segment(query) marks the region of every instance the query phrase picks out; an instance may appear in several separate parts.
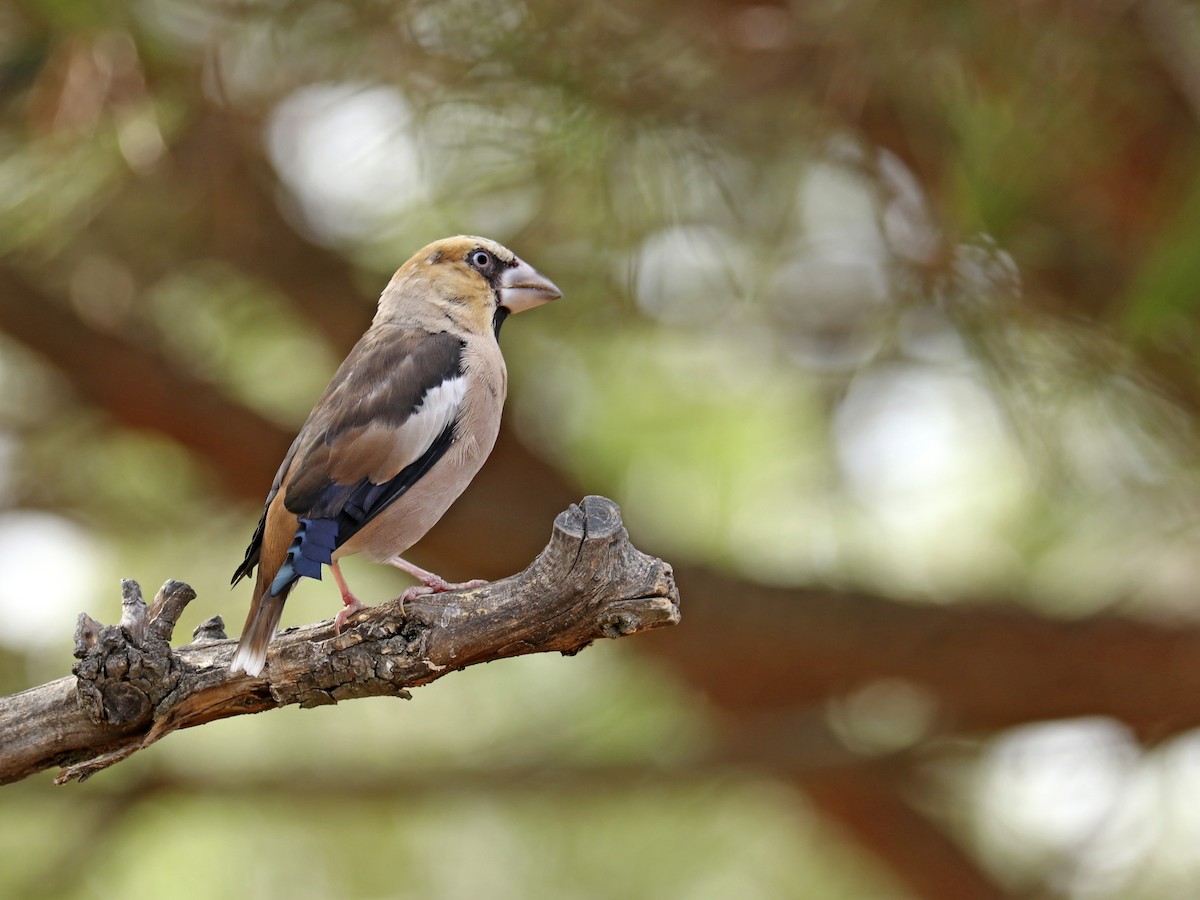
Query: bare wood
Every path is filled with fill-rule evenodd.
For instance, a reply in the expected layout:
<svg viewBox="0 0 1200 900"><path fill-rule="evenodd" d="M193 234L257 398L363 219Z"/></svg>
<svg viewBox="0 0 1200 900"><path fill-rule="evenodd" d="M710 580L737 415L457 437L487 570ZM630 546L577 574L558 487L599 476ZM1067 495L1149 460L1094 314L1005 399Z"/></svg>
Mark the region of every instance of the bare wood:
<svg viewBox="0 0 1200 900"><path fill-rule="evenodd" d="M597 639L632 634L679 622L679 598L671 566L638 551L629 542L616 504L602 497L588 497L557 516L549 544L523 572L478 588L416 598L402 607L395 600L364 610L341 635L334 635L331 621L285 630L274 639L264 675L256 678L228 671L235 643L225 637L219 617L202 624L191 644L174 650L168 645L176 620L195 593L184 583L169 581L147 608L136 582L124 581L121 623L106 627L82 613L77 628L75 674L0 700L0 785L16 781L52 766L64 766L56 781L84 780L176 730L223 718L296 704L306 708L364 696L407 696L407 690L471 665L534 652L558 651L571 656Z"/></svg>

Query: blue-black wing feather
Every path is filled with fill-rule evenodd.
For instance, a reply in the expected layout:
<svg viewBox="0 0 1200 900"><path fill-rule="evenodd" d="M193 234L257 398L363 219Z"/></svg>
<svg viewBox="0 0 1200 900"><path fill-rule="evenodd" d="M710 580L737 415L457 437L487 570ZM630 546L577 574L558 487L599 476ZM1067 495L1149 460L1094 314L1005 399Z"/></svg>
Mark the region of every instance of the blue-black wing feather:
<svg viewBox="0 0 1200 900"><path fill-rule="evenodd" d="M325 513L299 517L299 525L286 559L271 584L270 595L277 595L286 590L301 576L321 579L321 566L332 563L332 553L420 480L451 446L454 438L454 423L450 423L422 455L384 484L376 484L365 478L353 485L345 486L331 482L323 493L317 508Z"/></svg>

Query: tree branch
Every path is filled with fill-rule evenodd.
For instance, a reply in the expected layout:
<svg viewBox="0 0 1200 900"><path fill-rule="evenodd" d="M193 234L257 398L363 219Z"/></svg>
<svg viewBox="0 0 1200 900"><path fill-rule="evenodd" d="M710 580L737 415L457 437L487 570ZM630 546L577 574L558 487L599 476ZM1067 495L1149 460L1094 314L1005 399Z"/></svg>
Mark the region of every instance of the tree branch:
<svg viewBox="0 0 1200 900"><path fill-rule="evenodd" d="M851 693L879 679L900 678L929 693L937 708L937 728L949 732L989 732L1029 722L1092 715L1109 716L1128 725L1143 741L1159 741L1200 725L1200 668L1187 662L1200 657L1200 627L1105 614L1077 620L1055 619L987 598L941 607L897 602L875 595L844 590L782 589L746 583L695 567L676 567L681 581L689 584L689 626L686 634L665 634L653 644L656 657L680 672L715 705L743 716L756 711L818 708L827 701ZM730 596L737 596L738 616L727 615ZM705 652L718 640L722 653Z"/></svg>
<svg viewBox="0 0 1200 900"><path fill-rule="evenodd" d="M976 900L1002 900L1016 896L992 879L959 843L954 841L932 821L912 806L904 797L906 783L913 779L911 770L882 761L864 761L859 766L826 770L797 777L795 781L825 818L835 823L860 847L883 863L894 878L923 900L955 900L966 897Z"/></svg>
<svg viewBox="0 0 1200 900"><path fill-rule="evenodd" d="M0 266L0 330L41 354L64 375L78 393L128 427L158 429L212 464L230 489L245 497L260 497L269 463L253 466L259 453L264 459L274 454L281 458L291 439L288 431L225 395L217 386L192 377L155 350L121 336L105 333L81 320L69 307L13 269ZM241 445L227 437L230 430L253 445Z"/></svg>
<svg viewBox="0 0 1200 900"><path fill-rule="evenodd" d="M598 638L623 636L679 622L679 596L670 566L637 550L630 543L615 502L590 496L557 516L549 544L523 572L479 588L420 597L402 606L394 600L363 611L341 635L334 635L330 621L286 630L274 638L265 675L255 678L228 670L235 642L225 638L219 616L200 625L191 644L175 650L168 643L176 621L195 593L182 582L168 582L148 608L135 581L124 582L121 623L106 628L82 613L77 630L75 674L0 700L0 784L9 783L56 765L65 767L56 781L84 780L178 729L293 704L310 707L363 696L408 696L407 690L471 665L534 652L557 651L571 656Z"/></svg>

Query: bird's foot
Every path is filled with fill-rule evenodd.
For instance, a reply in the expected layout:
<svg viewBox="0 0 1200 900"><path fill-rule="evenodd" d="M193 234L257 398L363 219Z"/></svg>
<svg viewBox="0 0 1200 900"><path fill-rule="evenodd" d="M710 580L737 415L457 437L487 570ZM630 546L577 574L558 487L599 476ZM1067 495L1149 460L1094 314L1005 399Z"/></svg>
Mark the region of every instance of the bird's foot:
<svg viewBox="0 0 1200 900"><path fill-rule="evenodd" d="M343 597L344 605L343 609L338 613L334 620L334 630L335 634L340 634L341 630L351 618L359 612L367 608L365 604L361 603L357 598L352 595L347 595Z"/></svg>
<svg viewBox="0 0 1200 900"><path fill-rule="evenodd" d="M450 582L432 573L426 573L427 577L422 578L422 584L409 587L403 593L400 599L402 604L419 596L477 587L488 584L487 580L481 579L474 579L458 583Z"/></svg>
<svg viewBox="0 0 1200 900"><path fill-rule="evenodd" d="M400 599L402 604L416 597L456 590L477 587L487 584L487 580L475 579L459 583L449 582L437 574L424 569L409 562L401 556L397 555L386 560L387 563L401 569L420 581L421 585L413 586L405 590Z"/></svg>
<svg viewBox="0 0 1200 900"><path fill-rule="evenodd" d="M330 568L340 592L344 607L334 619L334 629L335 635L340 634L342 627L355 615L366 607L350 590L340 569L339 562L335 560L330 563Z"/></svg>

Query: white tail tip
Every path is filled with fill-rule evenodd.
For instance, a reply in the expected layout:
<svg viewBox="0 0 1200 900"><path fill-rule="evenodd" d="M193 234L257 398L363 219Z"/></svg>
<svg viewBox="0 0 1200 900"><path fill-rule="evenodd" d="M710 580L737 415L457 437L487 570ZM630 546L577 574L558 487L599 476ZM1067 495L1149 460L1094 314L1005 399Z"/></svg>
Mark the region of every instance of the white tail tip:
<svg viewBox="0 0 1200 900"><path fill-rule="evenodd" d="M266 652L255 653L252 648L246 645L239 645L235 653L230 666L232 672L236 673L240 671L254 677L259 676L265 667L266 657Z"/></svg>

